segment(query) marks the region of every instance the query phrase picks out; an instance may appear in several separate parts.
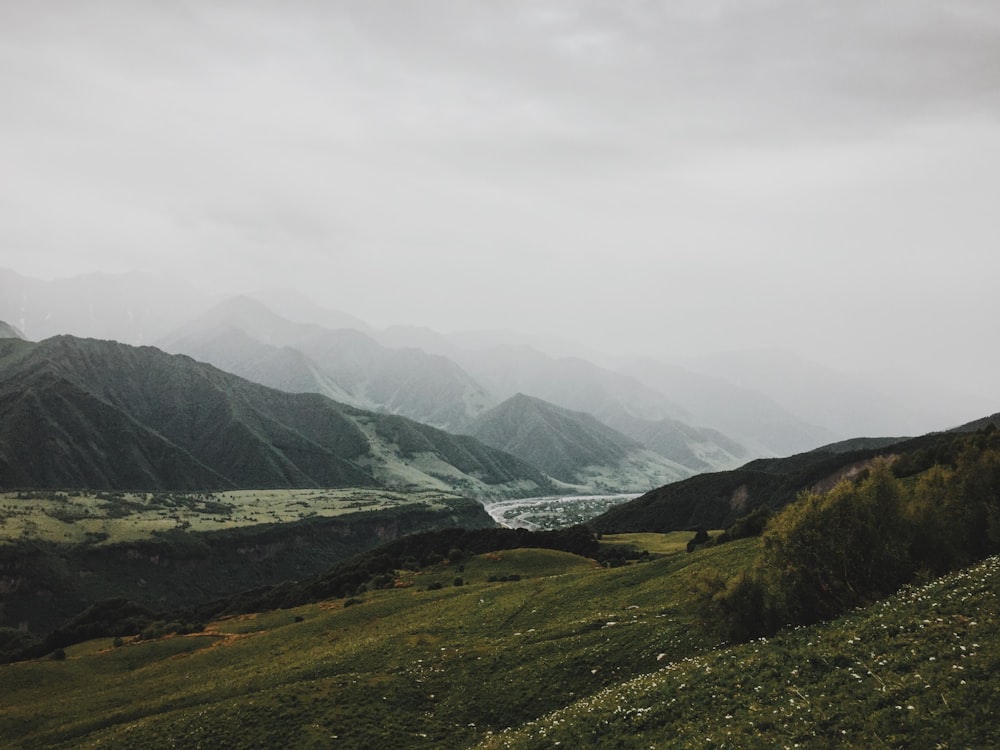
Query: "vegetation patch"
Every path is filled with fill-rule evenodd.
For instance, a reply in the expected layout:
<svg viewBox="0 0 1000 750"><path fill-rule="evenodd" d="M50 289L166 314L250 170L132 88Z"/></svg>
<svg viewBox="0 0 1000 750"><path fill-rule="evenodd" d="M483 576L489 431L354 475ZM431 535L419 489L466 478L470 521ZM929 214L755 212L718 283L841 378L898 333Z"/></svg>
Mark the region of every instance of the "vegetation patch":
<svg viewBox="0 0 1000 750"><path fill-rule="evenodd" d="M1000 709L1000 694L991 677L1000 666L1000 559L993 557L969 569L923 586L907 588L885 601L834 622L786 631L779 636L672 661L661 669L606 688L521 727L485 737L480 748L606 747L607 737L619 748L677 747L762 748L785 747L996 747L1000 734L994 718Z"/></svg>
<svg viewBox="0 0 1000 750"><path fill-rule="evenodd" d="M449 492L420 490L405 493L382 489L269 489L203 493L151 492L24 491L0 493L0 541L39 541L69 544L112 544L152 539L172 531L206 532L266 524L289 523L313 517L337 517L364 511L385 511L418 505L433 510L455 510L479 503Z"/></svg>

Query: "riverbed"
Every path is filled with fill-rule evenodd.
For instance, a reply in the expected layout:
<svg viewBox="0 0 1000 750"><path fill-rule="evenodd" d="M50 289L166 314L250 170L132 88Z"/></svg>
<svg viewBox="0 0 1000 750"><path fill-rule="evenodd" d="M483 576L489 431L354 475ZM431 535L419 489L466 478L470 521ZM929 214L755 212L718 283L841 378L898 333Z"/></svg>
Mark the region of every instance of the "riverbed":
<svg viewBox="0 0 1000 750"><path fill-rule="evenodd" d="M585 522L599 515L612 507L636 498L640 494L614 494L610 495L564 496L535 497L483 503L487 512L499 525L511 528L525 528L531 530L548 530L562 528Z"/></svg>

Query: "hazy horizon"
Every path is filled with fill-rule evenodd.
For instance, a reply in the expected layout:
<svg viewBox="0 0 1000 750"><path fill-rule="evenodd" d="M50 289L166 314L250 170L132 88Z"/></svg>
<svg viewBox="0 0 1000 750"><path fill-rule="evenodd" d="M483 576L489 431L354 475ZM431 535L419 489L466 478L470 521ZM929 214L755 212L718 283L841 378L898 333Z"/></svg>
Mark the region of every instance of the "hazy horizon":
<svg viewBox="0 0 1000 750"><path fill-rule="evenodd" d="M843 372L894 369L998 399L996 331L1000 181L1000 8L984 0L863 3L691 2L212 3L206 6L132 2L6 4L0 11L0 161L0 264L26 276L50 280L94 272L171 273L224 294L285 286L380 327L401 322L440 330L498 329L567 337L599 351L673 359L731 350L782 347Z"/></svg>

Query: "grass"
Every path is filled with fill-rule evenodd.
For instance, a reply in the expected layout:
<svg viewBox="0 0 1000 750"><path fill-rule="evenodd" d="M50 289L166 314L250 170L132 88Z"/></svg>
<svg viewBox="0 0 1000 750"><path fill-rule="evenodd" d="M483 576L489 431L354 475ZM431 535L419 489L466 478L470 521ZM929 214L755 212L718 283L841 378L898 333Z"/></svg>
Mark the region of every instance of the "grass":
<svg viewBox="0 0 1000 750"><path fill-rule="evenodd" d="M0 493L0 541L32 540L69 544L106 544L140 541L171 530L213 531L254 525L291 522L314 516L336 516L364 511L380 511L418 505L434 509L444 509L473 502L459 496L439 491L416 491L403 493L381 490L355 489L268 489L207 493L165 493L12 492Z"/></svg>
<svg viewBox="0 0 1000 750"><path fill-rule="evenodd" d="M688 531L658 533L603 534L601 538L601 544L611 546L623 546L639 551L646 551L654 555L661 555L686 552L688 542L694 538L694 532ZM714 538L720 532L716 531L709 531L710 536Z"/></svg>
<svg viewBox="0 0 1000 750"><path fill-rule="evenodd" d="M985 747L997 744L992 716L1000 711L1000 692L991 676L1000 665L1000 563L997 559L824 626L794 630L770 641L726 647L700 628L693 606L692 580L703 570L736 571L759 555L759 540L743 540L690 554L672 551L691 535L679 539L615 538L615 543L660 544L654 561L607 569L570 554L539 550L512 550L397 576L407 587L364 594L360 603L328 602L212 622L204 633L113 647L107 639L71 647L64 661L43 660L0 667L0 746L24 748L318 747L485 748L614 747L878 747ZM488 583L489 576L513 576L521 580Z"/></svg>
<svg viewBox="0 0 1000 750"><path fill-rule="evenodd" d="M191 640L188 636L103 650L69 650L65 662L43 661L0 667L5 696L0 701L0 737L17 738L21 747L218 747L321 746L335 734L345 746L362 747L389 740L403 747L461 747L477 741L485 730L515 726L605 686L657 667L656 655L666 650L685 654L703 651L713 643L693 629L691 616L669 605L687 597L682 577L671 574L695 564L688 554L608 571L578 556L545 550L515 550L465 560L461 574L454 565L399 578L414 582L409 588L369 593L354 607L332 602L212 623L200 639L216 638L213 647L167 655L162 644ZM487 583L488 576L517 574L520 581ZM130 655L134 669L114 669L122 654ZM725 553L738 558L746 553L735 545ZM39 675L59 675L58 683L38 680ZM425 590L433 581L445 584L438 590ZM458 574L466 585L450 585Z"/></svg>
<svg viewBox="0 0 1000 750"><path fill-rule="evenodd" d="M1000 666L1000 559L994 557L972 568L921 587L909 587L888 600L831 623L787 632L776 638L718 650L669 664L662 670L612 686L513 731L490 736L481 743L481 748L609 747L602 738L615 737L613 747L728 747L732 748L827 747L988 748L1000 745L1000 729L995 718L1000 710L1000 688L992 677Z"/></svg>

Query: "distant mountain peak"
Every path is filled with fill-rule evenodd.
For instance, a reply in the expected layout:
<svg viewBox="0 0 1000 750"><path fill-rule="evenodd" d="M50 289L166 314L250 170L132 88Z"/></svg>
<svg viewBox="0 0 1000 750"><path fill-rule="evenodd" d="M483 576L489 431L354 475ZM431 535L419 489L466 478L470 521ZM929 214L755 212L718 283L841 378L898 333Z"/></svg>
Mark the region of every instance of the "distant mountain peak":
<svg viewBox="0 0 1000 750"><path fill-rule="evenodd" d="M638 442L605 425L589 414L573 411L522 393L518 393L479 416L471 426L470 433L483 442L531 462L556 479L574 485L593 483L597 476L618 476L616 491L629 491L635 489L629 482L644 484L670 482L688 475L687 470L648 450Z"/></svg>
<svg viewBox="0 0 1000 750"><path fill-rule="evenodd" d="M23 340L25 337L17 327L3 321L0 321L0 339L6 339L11 338Z"/></svg>

